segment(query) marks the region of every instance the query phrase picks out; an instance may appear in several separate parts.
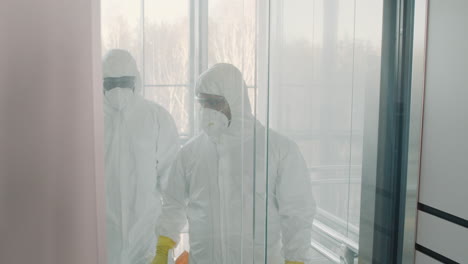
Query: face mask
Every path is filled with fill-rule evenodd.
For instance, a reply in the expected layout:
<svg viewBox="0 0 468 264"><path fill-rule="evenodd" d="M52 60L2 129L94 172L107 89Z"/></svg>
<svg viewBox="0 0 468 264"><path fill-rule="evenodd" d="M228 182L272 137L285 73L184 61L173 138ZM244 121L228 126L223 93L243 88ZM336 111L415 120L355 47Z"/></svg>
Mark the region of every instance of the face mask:
<svg viewBox="0 0 468 264"><path fill-rule="evenodd" d="M110 105L120 110L127 106L129 101L130 101L134 94L132 90L128 88L115 88L105 92L105 98Z"/></svg>
<svg viewBox="0 0 468 264"><path fill-rule="evenodd" d="M229 125L229 122L225 114L215 110L207 108L202 108L201 111L201 118L200 116L201 127L210 138L218 138L225 132Z"/></svg>

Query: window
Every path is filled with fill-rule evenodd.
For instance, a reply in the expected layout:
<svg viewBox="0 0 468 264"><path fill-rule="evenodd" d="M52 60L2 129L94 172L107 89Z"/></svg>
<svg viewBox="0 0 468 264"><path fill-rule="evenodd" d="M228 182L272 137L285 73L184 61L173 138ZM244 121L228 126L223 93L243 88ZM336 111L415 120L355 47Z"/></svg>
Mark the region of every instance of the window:
<svg viewBox="0 0 468 264"><path fill-rule="evenodd" d="M142 46L144 79L144 94L145 98L158 103L167 109L173 117L177 125L181 137L188 138L192 135L193 127L191 113L193 112L191 108L193 97L191 92L192 86L190 82L190 49L189 0L176 0L172 1L160 0L153 1L143 0L144 26L142 30L144 42Z"/></svg>
<svg viewBox="0 0 468 264"><path fill-rule="evenodd" d="M252 105L254 105L256 80L256 1L233 0L229 1L223 0L214 0L209 1L208 34L208 62L210 66L216 63L231 63L241 70L249 90L249 97Z"/></svg>
<svg viewBox="0 0 468 264"><path fill-rule="evenodd" d="M193 95L195 81L199 74L208 67L216 63L232 63L244 73L252 103L254 99L256 66L256 45L255 38L256 34L255 21L256 14L255 1L247 1L239 0L231 1L217 0L209 1L207 6L195 6L195 0L179 0L169 1L159 0L151 1L145 0L137 1L110 0L102 2L102 50L104 55L109 49L118 48L130 51L137 61L143 80L143 91L145 98L158 103L166 108L174 118L179 130L182 139L187 139L195 134L195 121ZM209 22L195 25L189 23L196 19ZM196 70L194 65L199 65L208 62ZM196 44L197 39L201 45Z"/></svg>
<svg viewBox="0 0 468 264"><path fill-rule="evenodd" d="M170 2L161 0L150 1L146 0L134 1L113 0L111 1L102 1L102 49L104 54L111 49L118 48L130 51L137 61L143 82L143 93L145 98L161 105L170 112L175 121L182 138L189 138L193 133L193 120L191 108L193 104L191 89L193 85L190 81L190 47L189 0L175 0Z"/></svg>

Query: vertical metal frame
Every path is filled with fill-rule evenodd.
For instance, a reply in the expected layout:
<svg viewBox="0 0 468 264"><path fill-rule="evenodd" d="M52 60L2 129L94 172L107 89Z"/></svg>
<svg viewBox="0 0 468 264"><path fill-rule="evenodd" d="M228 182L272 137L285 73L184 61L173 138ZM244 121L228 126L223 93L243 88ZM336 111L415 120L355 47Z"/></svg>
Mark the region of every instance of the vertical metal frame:
<svg viewBox="0 0 468 264"><path fill-rule="evenodd" d="M405 214L403 225L403 240L402 263L414 263L415 253L417 214L418 193L419 187L420 167L422 132L424 94L425 86L426 53L427 35L428 0L415 0L414 15L413 47L412 62L412 78L409 134L408 149L407 180L406 185L405 204L404 206Z"/></svg>
<svg viewBox="0 0 468 264"><path fill-rule="evenodd" d="M191 56L190 60L191 70L191 84L193 84L200 73L206 70L208 66L208 0L190 0L190 42Z"/></svg>
<svg viewBox="0 0 468 264"><path fill-rule="evenodd" d="M141 35L141 49L142 55L141 53L142 59L141 57L142 64L141 73L142 94L144 98L146 91L146 85L145 87L146 81L146 59L145 61L146 56L145 43L146 42L145 35L145 0L140 0L140 4L141 22L140 20L141 26L140 25Z"/></svg>
<svg viewBox="0 0 468 264"><path fill-rule="evenodd" d="M271 37L270 26L270 14L271 4L269 0L257 0L256 7L256 50L257 48L256 57L256 81L255 85L257 90L253 112L256 118L261 122L265 124L267 119L267 93L269 85L270 71L269 63L270 55L270 41Z"/></svg>
<svg viewBox="0 0 468 264"><path fill-rule="evenodd" d="M409 146L414 139L410 138L410 127L413 68L413 40L415 0L384 0L383 11L381 81L380 91L367 91L366 98L366 115L364 151L362 192L361 196L360 251L359 263L402 263L403 255L403 248L405 236L405 227L406 201L408 194Z"/></svg>
<svg viewBox="0 0 468 264"><path fill-rule="evenodd" d="M193 111L190 112L191 134L194 135L196 131L198 131L195 113L196 113L196 107L193 99L196 81L199 75L208 68L208 17L209 9L208 0L190 0L190 8L189 12L190 18L190 65L189 67L190 71L189 75L190 81L190 99L190 107Z"/></svg>

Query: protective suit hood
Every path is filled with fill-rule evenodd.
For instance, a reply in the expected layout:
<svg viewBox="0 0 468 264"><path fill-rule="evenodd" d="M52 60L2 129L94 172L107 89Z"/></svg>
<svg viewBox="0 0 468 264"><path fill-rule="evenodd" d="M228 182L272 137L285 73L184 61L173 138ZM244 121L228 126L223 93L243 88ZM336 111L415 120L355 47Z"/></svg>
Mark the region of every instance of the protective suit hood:
<svg viewBox="0 0 468 264"><path fill-rule="evenodd" d="M135 60L129 52L125 50L117 49L112 49L104 56L103 63L103 78L112 77L135 76L135 86L133 93L129 93L128 88L120 89L122 88L115 88L112 90L104 92L109 95L105 97L105 102L115 108L120 109L124 108L126 105L131 104L135 96L141 95L142 88L142 84L140 74Z"/></svg>
<svg viewBox="0 0 468 264"><path fill-rule="evenodd" d="M220 63L215 65L201 75L197 82L195 90L196 94L204 93L222 96L225 98L229 105L232 117L230 127L226 130L226 134L233 136L238 136L254 130L249 128L253 126L255 119L252 114L250 102L248 96L247 88L241 73L234 65L225 63Z"/></svg>
<svg viewBox="0 0 468 264"><path fill-rule="evenodd" d="M135 76L135 94L141 94L142 88L142 83L140 73L138 70L137 63L133 57L128 51L119 49L112 49L104 56L103 63L103 78L110 77Z"/></svg>

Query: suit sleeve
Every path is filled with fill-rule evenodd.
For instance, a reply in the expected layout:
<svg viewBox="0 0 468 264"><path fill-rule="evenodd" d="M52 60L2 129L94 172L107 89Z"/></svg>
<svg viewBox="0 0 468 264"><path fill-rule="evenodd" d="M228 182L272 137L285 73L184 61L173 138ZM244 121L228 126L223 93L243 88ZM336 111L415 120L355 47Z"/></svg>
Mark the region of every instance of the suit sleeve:
<svg viewBox="0 0 468 264"><path fill-rule="evenodd" d="M170 170L170 176L166 190L163 193L163 201L162 212L159 218L157 231L159 235L165 236L171 238L174 242L179 242L179 235L187 221L186 209L188 200L188 184L186 178L184 167L184 161L182 151L179 152Z"/></svg>
<svg viewBox="0 0 468 264"><path fill-rule="evenodd" d="M296 144L291 141L281 155L280 164L278 170L278 181L276 191L276 195L279 213L282 236L283 252L285 260L309 263L312 261L312 249L311 245L312 235L313 219L315 214L316 206L312 191L311 181L305 161Z"/></svg>

